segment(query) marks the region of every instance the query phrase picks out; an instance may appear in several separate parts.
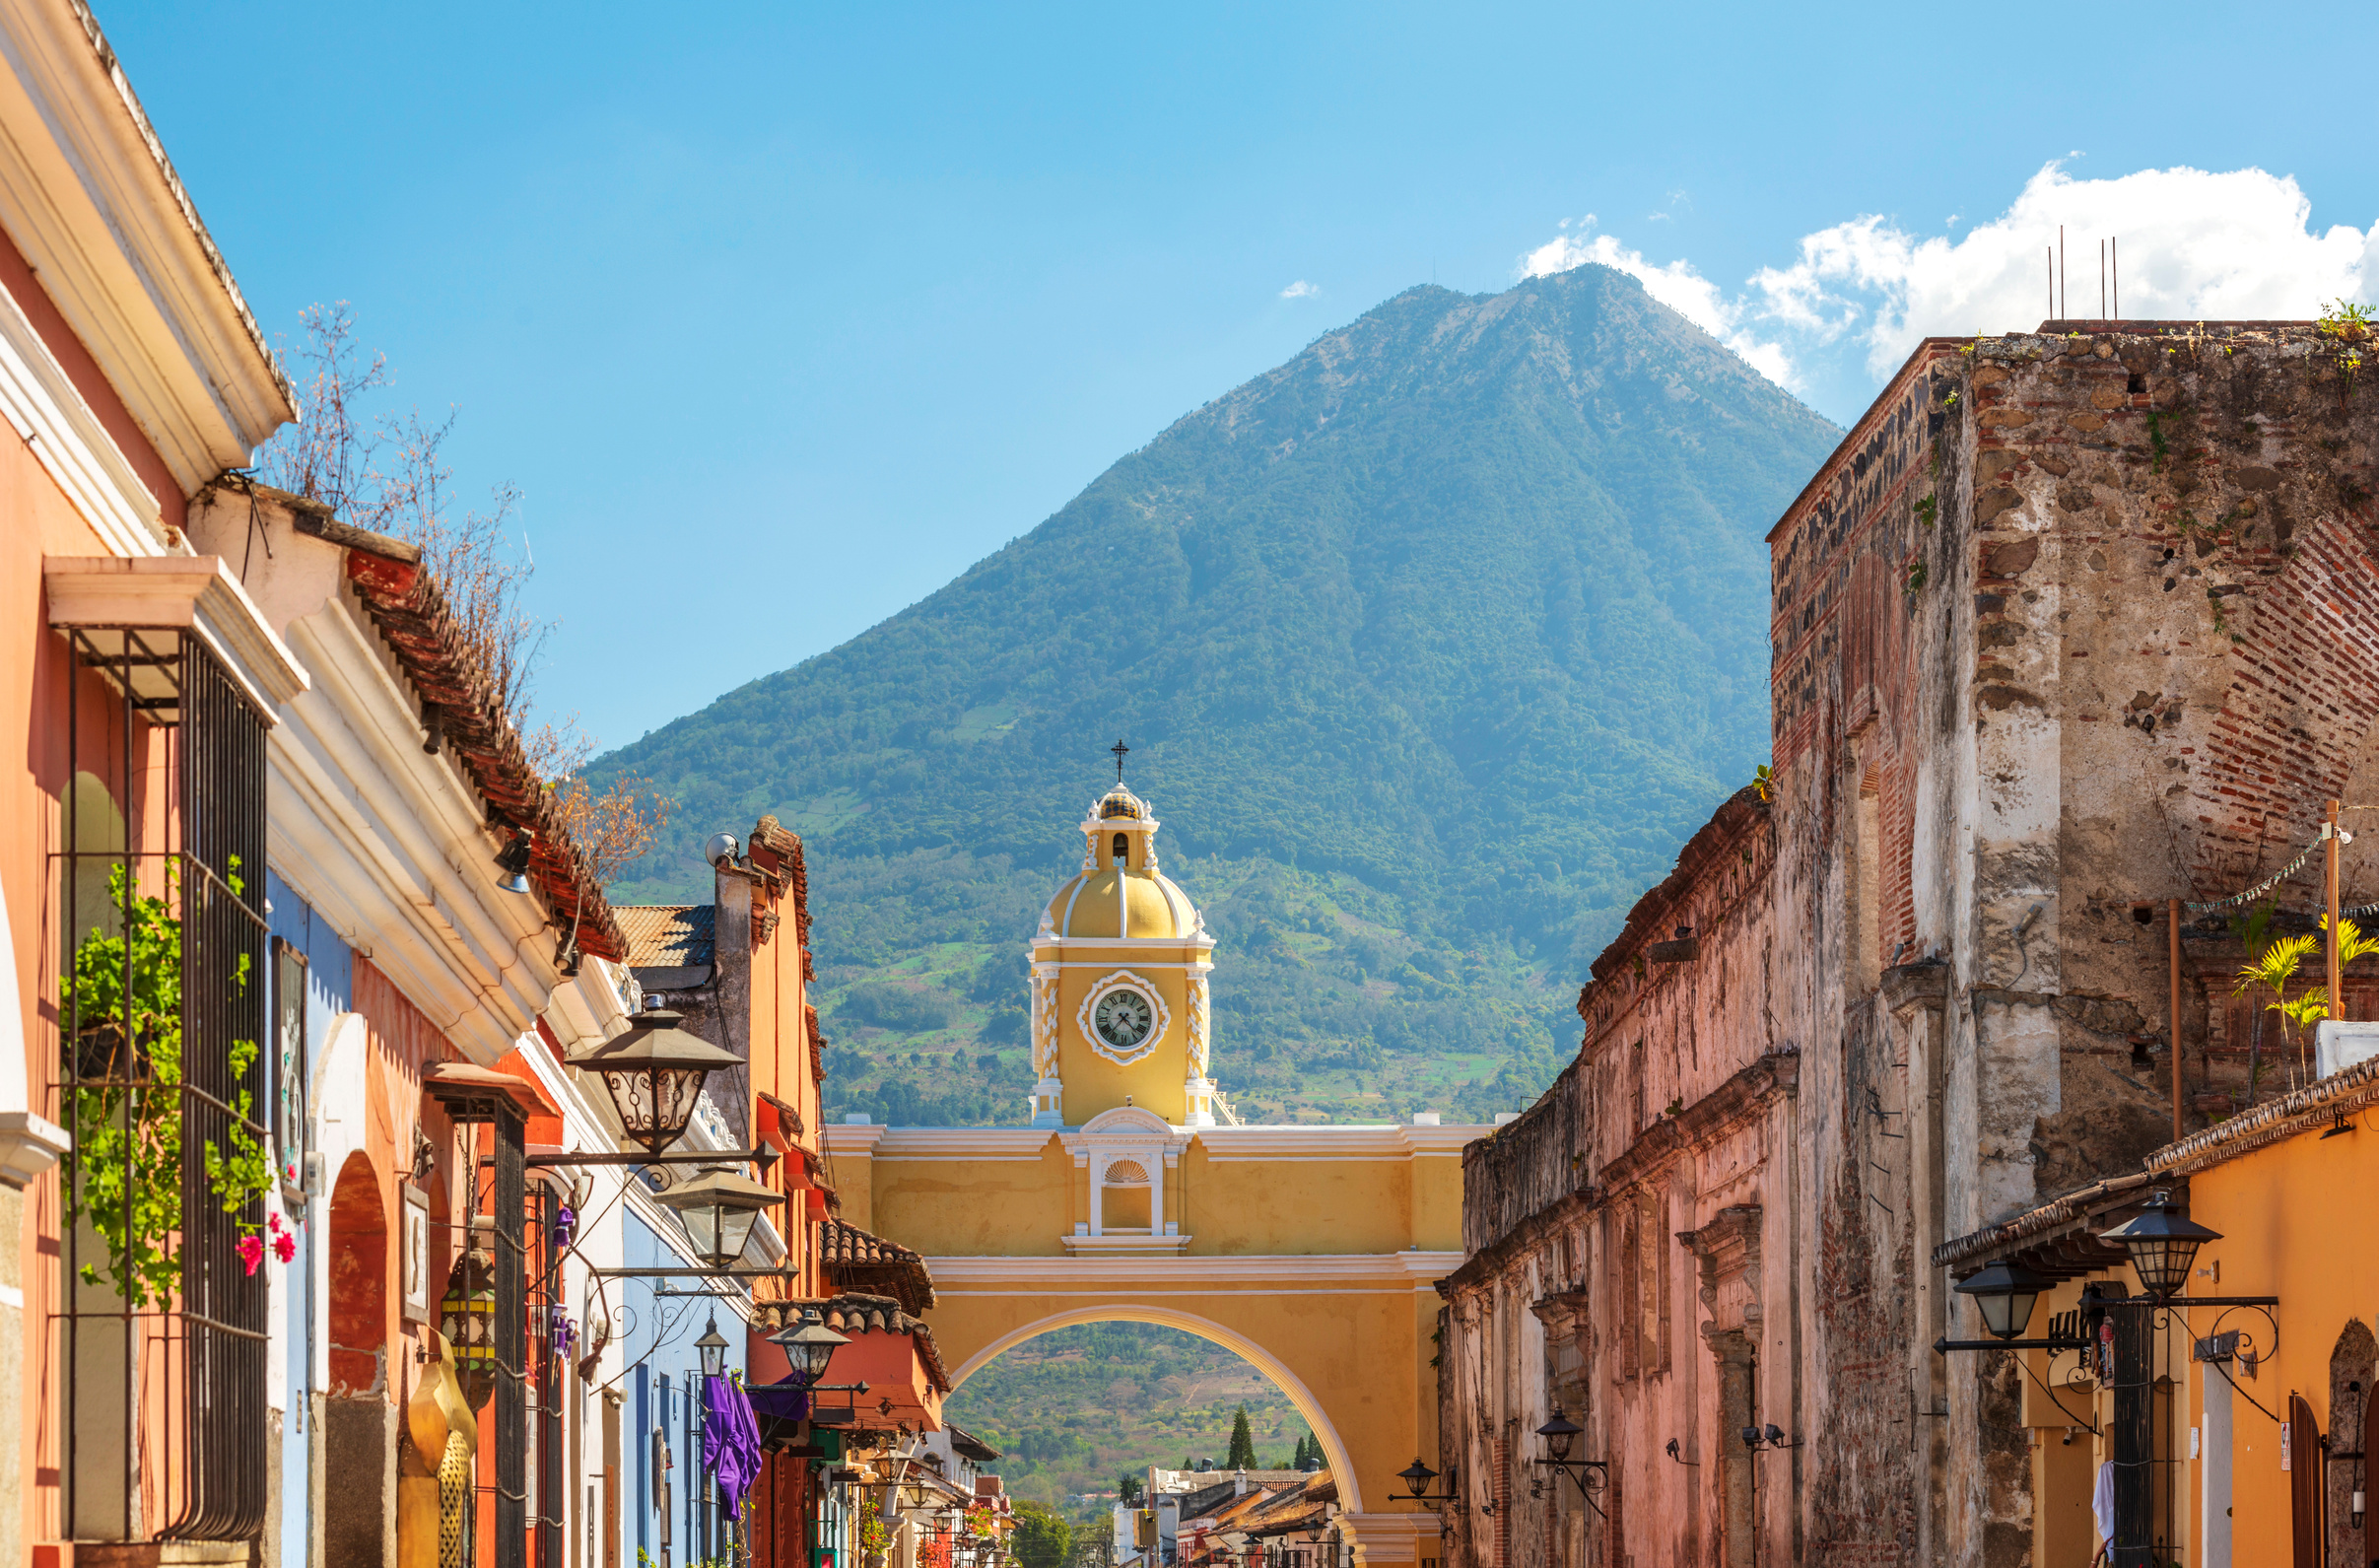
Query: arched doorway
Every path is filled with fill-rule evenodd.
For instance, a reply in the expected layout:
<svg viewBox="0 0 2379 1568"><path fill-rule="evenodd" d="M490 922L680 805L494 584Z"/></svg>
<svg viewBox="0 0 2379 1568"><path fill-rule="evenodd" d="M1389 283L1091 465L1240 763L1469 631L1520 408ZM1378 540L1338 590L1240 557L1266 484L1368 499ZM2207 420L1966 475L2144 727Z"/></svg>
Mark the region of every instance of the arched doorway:
<svg viewBox="0 0 2379 1568"><path fill-rule="evenodd" d="M337 1480L324 1488L323 1540L326 1561L379 1568L393 1561L396 1407L392 1400L388 1345L388 1223L378 1177L364 1152L356 1151L342 1164L330 1204L327 1251L327 1382L320 1421L325 1472Z"/></svg>

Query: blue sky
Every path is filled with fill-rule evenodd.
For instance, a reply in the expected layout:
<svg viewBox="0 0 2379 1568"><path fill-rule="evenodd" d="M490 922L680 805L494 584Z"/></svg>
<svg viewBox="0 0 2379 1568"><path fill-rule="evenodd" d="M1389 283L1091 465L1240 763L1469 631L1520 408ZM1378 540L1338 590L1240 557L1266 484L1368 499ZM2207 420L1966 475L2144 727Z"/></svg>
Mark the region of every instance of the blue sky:
<svg viewBox="0 0 2379 1568"><path fill-rule="evenodd" d="M2071 312L2096 314L2092 236L2124 235L2126 314L2307 314L2327 294L2361 288L2379 188L2354 92L2282 85L2368 29L2358 9L1648 7L1351 5L1157 7L108 5L101 19L266 330L294 335L302 307L347 299L406 402L458 415L448 450L466 495L508 479L522 489L536 610L560 618L539 694L612 745L864 630L1048 515L1107 465L1187 412L1415 282L1497 292L1535 268L1598 258L1626 266L1839 422L1854 418L1910 333L2028 327L2043 313L2039 240L2067 221Z"/></svg>

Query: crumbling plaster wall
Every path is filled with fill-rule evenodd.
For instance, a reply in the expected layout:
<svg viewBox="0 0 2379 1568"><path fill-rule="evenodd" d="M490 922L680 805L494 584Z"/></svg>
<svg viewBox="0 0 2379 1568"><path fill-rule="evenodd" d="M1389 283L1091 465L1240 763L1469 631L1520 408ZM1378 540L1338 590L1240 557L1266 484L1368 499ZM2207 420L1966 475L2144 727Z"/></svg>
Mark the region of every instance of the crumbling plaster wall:
<svg viewBox="0 0 2379 1568"><path fill-rule="evenodd" d="M2379 574L2370 553L2367 397L2339 374L2340 344L2303 325L2244 324L2186 330L2042 331L1935 351L1926 376L1939 462L1935 522L1916 543L1925 581L1911 592L1921 715L1945 767L1921 771L1918 814L1943 900L1919 897L1920 942L1950 960L1942 1105L1945 1226L1952 1235L1975 1230L2100 1176L2131 1169L2173 1133L2164 899L2214 898L2259 881L2308 841L2378 718ZM1947 1374L1946 1561L2015 1564L2029 1551L2030 1473L2005 1358L1972 1356ZM2202 1048L2204 1025L2185 1008L2180 1049ZM2302 907L2314 886L2305 876L2282 895Z"/></svg>
<svg viewBox="0 0 2379 1568"><path fill-rule="evenodd" d="M2326 798L2378 799L2379 730L2379 563L2372 551L2371 387L2342 365L2345 345L2304 323L2036 333L1923 344L1772 534L1774 755L1758 899L1710 920L1728 861L1698 835L1673 878L1647 896L1580 997L1588 1040L1546 1103L1498 1136L1499 1177L1465 1167L1466 1262L1449 1318L1483 1405L1496 1398L1503 1443L1467 1408L1469 1463L1509 1467L1540 1416L1542 1333L1461 1326L1529 1309L1564 1231L1581 1269L1592 1395L1585 1448L1612 1460L1618 1555L1719 1561L1732 1518L1718 1471L1668 1462L1666 1437L1709 1464L1721 1443L1722 1364L1674 1377L1686 1328L1758 1328L1757 1407L1809 1445L1759 1459L1758 1552L1769 1562L2020 1564L2030 1553L2031 1466L2012 1357L1934 1354L1933 1338L1973 1329L1930 1257L1936 1247L2098 1177L2130 1169L2173 1130L2163 900L2216 898L2261 881L2310 841ZM1686 1255L1738 1256L1721 1234L1756 1232L1757 1319L1742 1319L1743 1286L1691 1276L1672 1282L1670 1369L1621 1371L1611 1217L1645 1193L1661 1194ZM2191 926L2181 1040L2192 1119L2244 1093L2244 1012L2218 990L2243 955L2217 918ZM2347 856L2347 902L2379 899L2379 832ZM2319 861L2278 891L2282 926L2308 924ZM1748 1062L1773 1052L1796 1066L1743 1109ZM1679 924L1702 939L1690 960L1652 961ZM1493 1561L1473 1518L1470 1562ZM1520 1543L1557 1554L1557 1531Z"/></svg>

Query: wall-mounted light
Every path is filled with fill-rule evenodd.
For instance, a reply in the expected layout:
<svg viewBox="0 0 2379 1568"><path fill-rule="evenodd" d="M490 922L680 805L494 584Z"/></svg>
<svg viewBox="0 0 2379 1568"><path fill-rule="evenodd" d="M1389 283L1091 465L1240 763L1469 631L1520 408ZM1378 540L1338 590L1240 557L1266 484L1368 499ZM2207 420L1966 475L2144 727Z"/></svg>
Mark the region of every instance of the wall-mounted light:
<svg viewBox="0 0 2379 1568"><path fill-rule="evenodd" d="M2100 1236L2100 1240L2121 1245L2129 1254L2133 1268L2145 1294L2160 1301L2170 1299L2185 1287L2196 1253L2205 1242L2221 1239L2219 1233L2189 1220L2165 1191L2156 1191L2137 1216Z"/></svg>
<svg viewBox="0 0 2379 1568"><path fill-rule="evenodd" d="M595 1073L603 1083L628 1139L656 1155L682 1137L692 1118L708 1073L741 1064L741 1057L678 1027L682 1015L666 1009L652 1008L634 1017L628 1032L568 1057L568 1066Z"/></svg>
<svg viewBox="0 0 2379 1568"><path fill-rule="evenodd" d="M1570 1476L1577 1485L1582 1497L1598 1516L1602 1513L1593 1494L1606 1488L1608 1483L1608 1462L1571 1460L1570 1453L1584 1429L1568 1419L1557 1404L1549 1421L1535 1431L1544 1444L1547 1456L1531 1462Z"/></svg>
<svg viewBox="0 0 2379 1568"><path fill-rule="evenodd" d="M711 1169L698 1178L656 1195L654 1201L678 1213L698 1258L711 1268L726 1269L740 1260L762 1210L783 1203L783 1197L762 1185L728 1171Z"/></svg>
<svg viewBox="0 0 2379 1568"><path fill-rule="evenodd" d="M1953 1286L1955 1292L1968 1295L1975 1301L1988 1332L2001 1339L2014 1339L2026 1331L2037 1297L2052 1287L2053 1282L2015 1261L2004 1259L1992 1262Z"/></svg>
<svg viewBox="0 0 2379 1568"><path fill-rule="evenodd" d="M849 1342L848 1337L825 1326L818 1309L805 1308L798 1326L771 1336L771 1341L784 1348L790 1365L789 1380L800 1388L816 1384L825 1374L836 1347Z"/></svg>
<svg viewBox="0 0 2379 1568"><path fill-rule="evenodd" d="M510 840L494 858L494 863L505 875L498 884L502 891L527 896L532 890L525 874L531 863L533 838L526 830L515 828Z"/></svg>
<svg viewBox="0 0 2379 1568"><path fill-rule="evenodd" d="M694 1342L700 1354L702 1368L705 1378L717 1378L723 1376L728 1341L718 1332L714 1311L707 1325L705 1333Z"/></svg>

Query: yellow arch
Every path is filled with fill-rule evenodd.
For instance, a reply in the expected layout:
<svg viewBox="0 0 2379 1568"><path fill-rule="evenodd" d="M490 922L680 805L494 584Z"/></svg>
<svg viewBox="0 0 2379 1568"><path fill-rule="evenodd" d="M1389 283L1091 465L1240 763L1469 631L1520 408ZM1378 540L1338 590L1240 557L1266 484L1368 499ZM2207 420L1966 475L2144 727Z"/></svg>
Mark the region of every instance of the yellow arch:
<svg viewBox="0 0 2379 1568"><path fill-rule="evenodd" d="M1363 1513L1361 1484L1348 1452L1323 1406L1297 1375L1257 1343L1219 1322L1180 1310L1122 1304L1067 1309L1006 1330L968 1357L951 1376L954 1393L979 1369L1005 1350L1048 1331L1083 1324L1107 1322L1144 1322L1189 1332L1230 1349L1262 1371L1289 1398L1321 1443L1344 1512Z"/></svg>

